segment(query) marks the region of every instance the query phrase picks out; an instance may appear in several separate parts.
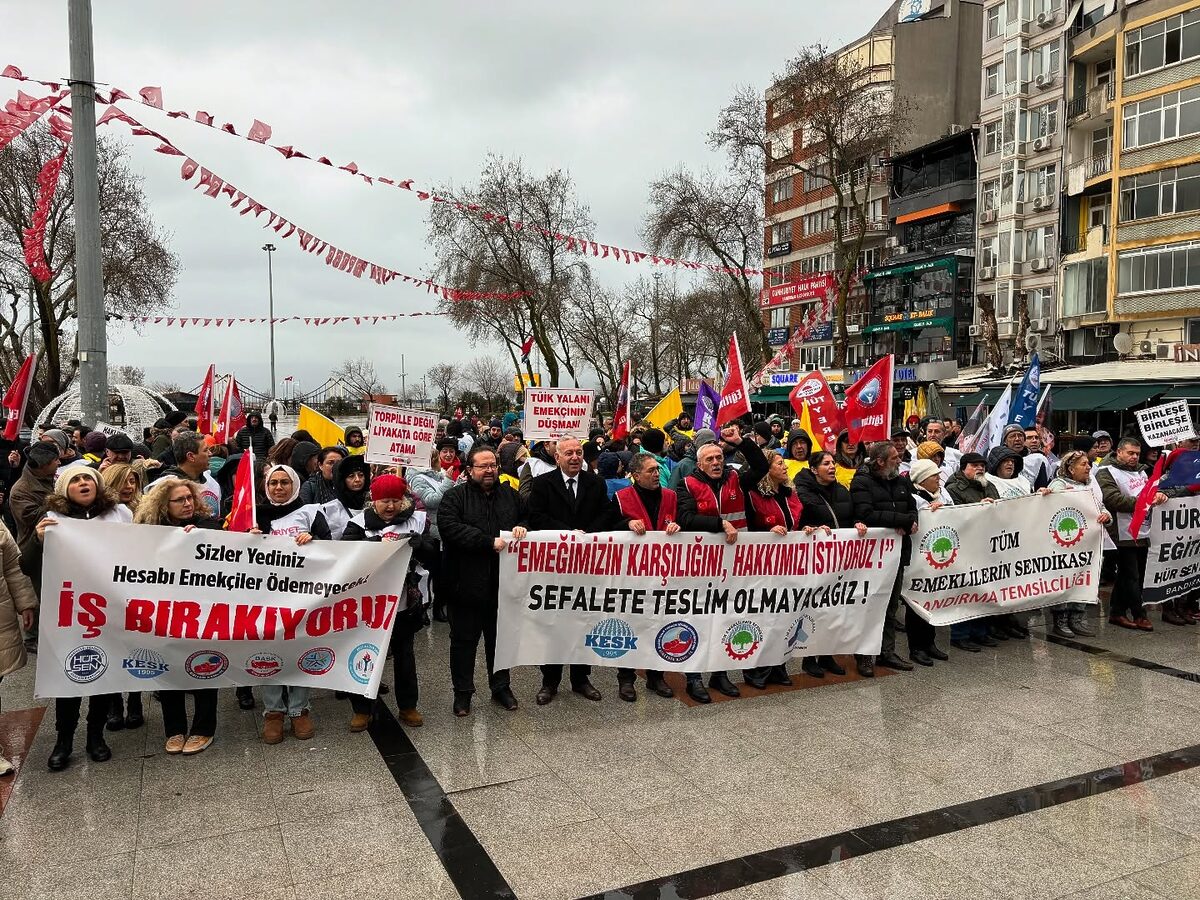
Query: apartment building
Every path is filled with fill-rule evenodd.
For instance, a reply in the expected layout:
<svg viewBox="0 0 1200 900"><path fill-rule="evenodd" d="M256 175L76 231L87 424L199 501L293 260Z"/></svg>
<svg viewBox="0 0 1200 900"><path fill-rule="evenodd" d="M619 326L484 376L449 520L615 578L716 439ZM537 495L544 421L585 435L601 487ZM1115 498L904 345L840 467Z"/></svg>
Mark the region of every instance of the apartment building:
<svg viewBox="0 0 1200 900"><path fill-rule="evenodd" d="M1136 359L1173 360L1187 357L1186 348L1200 343L1200 0L1110 0L1086 5L1069 27L1066 50L1069 91L1065 153L1066 167L1059 341L1066 360L1078 363Z"/></svg>
<svg viewBox="0 0 1200 900"><path fill-rule="evenodd" d="M865 272L883 263L890 229L889 206L892 156L973 126L979 110L979 58L983 8L979 0L896 0L864 36L835 52L858 61L872 85L903 98L910 113L901 146L883 148L856 171L841 175L868 190L867 230L858 267ZM819 156L822 148L805 135L803 111L777 89L767 91L767 125L771 156L766 169L766 232L764 242L763 318L773 345L782 346L813 310L829 309L834 283L827 273L835 267L833 230L835 193L825 181L799 174L789 163ZM847 350L847 369L868 363L871 343L863 341L868 314L866 289L860 283L847 299L851 337ZM832 322L825 315L801 345L793 367L800 371L833 366ZM775 382L787 385L785 372Z"/></svg>
<svg viewBox="0 0 1200 900"><path fill-rule="evenodd" d="M1065 0L985 0L983 32L978 191L977 307L973 335L982 333L981 310L993 308L1001 343L1010 346L1025 333L1053 335L1056 327L1060 208L1066 87L1064 54L1067 35ZM983 346L975 344L976 361L983 361ZM1043 349L1043 356L1053 355L1053 346Z"/></svg>

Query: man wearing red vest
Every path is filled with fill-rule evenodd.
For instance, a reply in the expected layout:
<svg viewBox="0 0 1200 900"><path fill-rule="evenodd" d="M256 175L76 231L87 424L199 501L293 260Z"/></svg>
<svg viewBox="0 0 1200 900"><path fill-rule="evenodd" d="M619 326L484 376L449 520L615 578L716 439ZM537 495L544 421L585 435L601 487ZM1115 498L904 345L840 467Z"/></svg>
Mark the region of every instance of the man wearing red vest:
<svg viewBox="0 0 1200 900"><path fill-rule="evenodd" d="M648 453L638 453L631 458L630 466L633 485L618 490L610 501L614 530L629 530L642 537L649 531L664 532L669 535L677 533L681 530L677 520L677 496L674 492L662 489L659 465L655 457ZM636 674L633 668L619 668L617 674L620 699L633 703L637 698L635 687ZM647 688L662 697L669 698L674 696L673 690L665 681L661 671L646 670Z"/></svg>
<svg viewBox="0 0 1200 900"><path fill-rule="evenodd" d="M768 465L762 451L753 440L743 440L737 422L731 422L722 428L720 443L706 444L697 451L697 465L693 473L684 478L677 490L679 523L682 530L725 534L727 543L736 543L738 533L748 529L746 493L767 474ZM687 678L687 692L698 703L710 703L711 699L703 683L701 673L688 673ZM724 671L711 674L709 685L727 696L736 697L741 693ZM740 471L726 464L724 445L731 446L740 452L747 464Z"/></svg>

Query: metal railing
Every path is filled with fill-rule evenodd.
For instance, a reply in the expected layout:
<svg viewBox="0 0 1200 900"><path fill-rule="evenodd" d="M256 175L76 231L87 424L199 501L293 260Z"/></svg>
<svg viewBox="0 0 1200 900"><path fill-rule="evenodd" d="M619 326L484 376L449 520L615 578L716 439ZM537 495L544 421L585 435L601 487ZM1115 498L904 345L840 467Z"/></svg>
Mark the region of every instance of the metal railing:
<svg viewBox="0 0 1200 900"><path fill-rule="evenodd" d="M1097 116L1106 111L1111 103L1115 100L1116 92L1115 81L1092 88L1086 93L1070 100L1067 105L1067 118L1072 119L1087 116Z"/></svg>
<svg viewBox="0 0 1200 900"><path fill-rule="evenodd" d="M1067 234L1063 234L1061 238L1061 253L1064 254L1076 253L1087 249L1088 236L1092 228L1086 231ZM1107 244L1108 238L1107 226L1095 226L1101 229L1101 244Z"/></svg>

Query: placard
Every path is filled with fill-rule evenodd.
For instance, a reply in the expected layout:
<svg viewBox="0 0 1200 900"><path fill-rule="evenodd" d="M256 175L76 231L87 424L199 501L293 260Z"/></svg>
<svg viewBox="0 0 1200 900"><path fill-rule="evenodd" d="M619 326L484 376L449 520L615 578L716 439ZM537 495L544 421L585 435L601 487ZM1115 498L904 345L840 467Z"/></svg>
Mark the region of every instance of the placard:
<svg viewBox="0 0 1200 900"><path fill-rule="evenodd" d="M1135 412L1144 443L1153 447L1162 447L1169 443L1175 443L1197 437L1187 400L1177 400Z"/></svg>
<svg viewBox="0 0 1200 900"><path fill-rule="evenodd" d="M433 413L372 403L369 407L366 434L366 450L364 458L367 463L389 466L414 466L426 469L430 464L439 417Z"/></svg>
<svg viewBox="0 0 1200 900"><path fill-rule="evenodd" d="M1146 604L1155 604L1187 596L1200 587L1200 497L1194 496L1171 498L1166 502L1150 509L1150 542L1145 571L1142 602Z"/></svg>
<svg viewBox="0 0 1200 900"><path fill-rule="evenodd" d="M527 441L555 440L566 437L575 437L586 441L593 414L595 391L575 388L529 388L524 395L523 435Z"/></svg>

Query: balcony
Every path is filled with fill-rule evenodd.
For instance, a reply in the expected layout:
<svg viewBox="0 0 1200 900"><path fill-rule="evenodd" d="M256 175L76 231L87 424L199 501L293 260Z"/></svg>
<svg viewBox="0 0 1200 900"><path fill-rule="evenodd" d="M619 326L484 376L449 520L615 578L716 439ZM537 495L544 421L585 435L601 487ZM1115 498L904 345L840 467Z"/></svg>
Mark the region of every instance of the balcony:
<svg viewBox="0 0 1200 900"><path fill-rule="evenodd" d="M1063 234L1061 240L1061 253L1065 255L1092 250L1099 252L1108 244L1108 231L1107 226L1096 226L1086 231L1067 234Z"/></svg>
<svg viewBox="0 0 1200 900"><path fill-rule="evenodd" d="M841 224L841 237L846 238L856 237L861 232L865 231L868 235L874 233L883 234L889 231L889 221L885 219L866 219L861 228L855 216L848 220L844 220Z"/></svg>
<svg viewBox="0 0 1200 900"><path fill-rule="evenodd" d="M1067 103L1067 116L1068 120L1084 119L1106 115L1111 112L1112 106L1115 99L1115 81L1089 90L1086 94L1074 98Z"/></svg>

